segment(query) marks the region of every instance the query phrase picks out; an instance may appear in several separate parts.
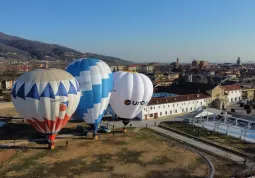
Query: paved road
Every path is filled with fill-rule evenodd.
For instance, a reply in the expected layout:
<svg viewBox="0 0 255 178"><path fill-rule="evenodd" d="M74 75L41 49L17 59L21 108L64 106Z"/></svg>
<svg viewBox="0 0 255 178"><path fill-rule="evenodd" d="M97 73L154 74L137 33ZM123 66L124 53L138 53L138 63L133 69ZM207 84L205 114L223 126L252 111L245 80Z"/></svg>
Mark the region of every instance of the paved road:
<svg viewBox="0 0 255 178"><path fill-rule="evenodd" d="M155 126L149 128L155 131L171 137L175 139L179 140L200 149L205 150L219 156L227 158L235 162L240 163L244 163L244 158L240 156L230 153L219 148L206 144L195 140L191 138L186 137L165 129L158 127L153 127ZM250 166L250 163L247 163L247 166Z"/></svg>
<svg viewBox="0 0 255 178"><path fill-rule="evenodd" d="M161 122L168 121L173 121L171 122L179 121L183 121L184 116L178 116L176 117L166 117L157 119L149 120L131 120L129 124L125 127L146 127L147 124L148 128L150 126L158 126ZM114 124L114 128L122 128L124 126L122 122L123 121L104 121L100 124L107 125L109 126L109 128L113 127Z"/></svg>

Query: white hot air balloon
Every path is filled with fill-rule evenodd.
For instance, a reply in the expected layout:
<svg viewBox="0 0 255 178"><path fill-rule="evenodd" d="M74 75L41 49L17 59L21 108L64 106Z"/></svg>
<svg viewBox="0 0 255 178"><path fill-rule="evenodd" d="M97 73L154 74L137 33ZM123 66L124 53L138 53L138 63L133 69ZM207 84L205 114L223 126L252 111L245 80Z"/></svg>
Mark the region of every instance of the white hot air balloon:
<svg viewBox="0 0 255 178"><path fill-rule="evenodd" d="M117 116L123 119L123 122L125 125L129 123L130 119L132 119L136 117L148 103L150 100L152 96L153 92L153 85L151 81L146 75L140 73L126 72L121 71L113 73L113 78L114 84L112 94L110 100L110 104Z"/></svg>
<svg viewBox="0 0 255 178"><path fill-rule="evenodd" d="M50 141L49 146L52 150L54 147L54 141L57 134L65 125L68 121L76 109L79 103L80 97L80 92L79 85L75 78L70 74L64 70L56 69L49 69L45 70L36 70L25 73L18 78L13 86L11 93L12 101L16 109L23 117L26 121L30 124L38 131L46 135Z"/></svg>

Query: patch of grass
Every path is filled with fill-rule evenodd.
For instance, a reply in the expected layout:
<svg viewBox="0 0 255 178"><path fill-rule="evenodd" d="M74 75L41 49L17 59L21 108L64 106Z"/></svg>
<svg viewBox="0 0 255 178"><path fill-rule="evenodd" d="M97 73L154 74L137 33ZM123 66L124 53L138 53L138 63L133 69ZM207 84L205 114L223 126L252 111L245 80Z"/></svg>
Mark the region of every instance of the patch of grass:
<svg viewBox="0 0 255 178"><path fill-rule="evenodd" d="M173 177L170 171L149 171L146 176L146 178L166 178Z"/></svg>
<svg viewBox="0 0 255 178"><path fill-rule="evenodd" d="M205 160L201 157L197 157L195 161L196 162L200 164L204 164L205 162Z"/></svg>
<svg viewBox="0 0 255 178"><path fill-rule="evenodd" d="M157 165L162 165L173 161L171 160L166 156L160 156L162 157L157 157L153 158L153 160L149 162L143 164L148 165L152 164Z"/></svg>
<svg viewBox="0 0 255 178"><path fill-rule="evenodd" d="M128 163L137 163L142 164L140 160L139 159L140 155L141 157L142 152L130 150L125 149L121 149L123 150L117 153L117 154L119 161L119 162Z"/></svg>
<svg viewBox="0 0 255 178"><path fill-rule="evenodd" d="M111 173L111 178L128 178L131 177L125 174L119 174L113 173L112 175Z"/></svg>
<svg viewBox="0 0 255 178"><path fill-rule="evenodd" d="M112 138L104 140L101 141L105 144L116 145L127 145L130 144L126 141L119 140L115 140Z"/></svg>
<svg viewBox="0 0 255 178"><path fill-rule="evenodd" d="M27 169L29 166L36 165L36 160L46 155L46 151L41 151L43 152L38 152L38 153L30 157L26 158L21 161L23 161L22 164L15 164L10 167L7 172L12 171L20 171L24 169Z"/></svg>
<svg viewBox="0 0 255 178"><path fill-rule="evenodd" d="M246 142L238 138L235 138L231 136L225 134L217 133L219 132L210 131L204 128L197 127L186 123L175 123L165 122L161 124L164 126L190 135L206 140L224 147L233 149L237 151L255 155L255 144L249 143Z"/></svg>
<svg viewBox="0 0 255 178"><path fill-rule="evenodd" d="M135 139L138 141L144 140L148 140L150 143L153 142L162 141L166 141L170 139L161 136L145 128L144 128L142 129L136 134Z"/></svg>
<svg viewBox="0 0 255 178"><path fill-rule="evenodd" d="M57 177L64 176L68 175L69 172L80 174L81 174L82 169L80 170L79 168L78 170L71 168L73 167L81 165L85 164L84 163L81 159L79 159L75 158L77 159L73 159L66 161L62 162L58 162L53 165L55 166L49 169L45 168L47 174L48 173L56 175Z"/></svg>

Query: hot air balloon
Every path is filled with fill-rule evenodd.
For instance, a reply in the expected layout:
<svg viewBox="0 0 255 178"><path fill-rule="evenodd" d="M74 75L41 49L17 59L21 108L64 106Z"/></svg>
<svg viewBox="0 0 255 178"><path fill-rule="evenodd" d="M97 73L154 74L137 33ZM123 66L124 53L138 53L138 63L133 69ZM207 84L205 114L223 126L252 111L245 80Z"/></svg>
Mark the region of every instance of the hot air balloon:
<svg viewBox="0 0 255 178"><path fill-rule="evenodd" d="M97 132L98 126L102 119L109 102L109 98L110 98L113 85L112 73L109 66L104 62L100 60L93 58L88 58L84 59L80 59L75 61L68 66L66 70L70 73L76 78L80 85L81 93L81 97L80 102L76 111L74 115L75 118L83 118L88 125L92 126L94 139L98 138Z"/></svg>
<svg viewBox="0 0 255 178"><path fill-rule="evenodd" d="M129 122L131 118L132 119L136 117L148 103L150 100L152 96L153 92L153 85L151 81L148 77L143 74L130 72L119 71L113 73L113 77L114 83L113 90L110 101L110 104L114 111L117 115L119 117L123 120L124 126L124 132L125 130L126 132L125 127Z"/></svg>
<svg viewBox="0 0 255 178"><path fill-rule="evenodd" d="M66 124L76 109L79 103L80 98L80 94L79 85L75 78L70 74L64 70L56 69L39 69L41 70L36 70L25 73L18 78L14 84L11 91L11 98L14 105L16 109L23 117L26 121L30 124L38 131L44 134L48 137L49 143L49 148L54 149L54 141L57 134Z"/></svg>

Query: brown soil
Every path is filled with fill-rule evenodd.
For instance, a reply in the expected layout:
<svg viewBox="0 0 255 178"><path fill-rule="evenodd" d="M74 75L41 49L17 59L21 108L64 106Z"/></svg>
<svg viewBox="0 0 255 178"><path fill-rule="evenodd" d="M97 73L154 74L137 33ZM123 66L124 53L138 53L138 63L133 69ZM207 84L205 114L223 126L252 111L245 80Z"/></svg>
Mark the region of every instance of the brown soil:
<svg viewBox="0 0 255 178"><path fill-rule="evenodd" d="M125 134L115 134L114 140L111 134L101 134L100 140L96 141L83 139L68 139L69 143L68 147L65 146L65 139L59 139L56 145L56 149L52 151L43 149L35 149L36 147L40 148L42 145L33 144L29 145L31 149L24 150L15 157L7 162L4 162L0 168L0 174L4 177L74 177L78 176L83 177L168 177L172 175L175 177L185 177L190 176L203 177L207 176L208 168L204 161L202 161L200 156L186 149L177 143L157 135L149 131L141 129L138 133L130 130Z"/></svg>
<svg viewBox="0 0 255 178"><path fill-rule="evenodd" d="M6 161L13 156L16 152L15 150L0 150L0 164L4 162L5 161Z"/></svg>

